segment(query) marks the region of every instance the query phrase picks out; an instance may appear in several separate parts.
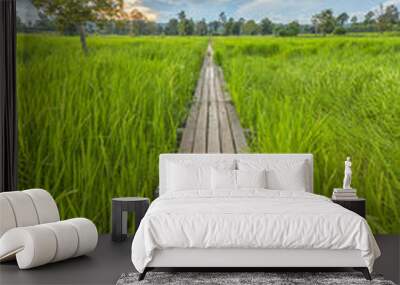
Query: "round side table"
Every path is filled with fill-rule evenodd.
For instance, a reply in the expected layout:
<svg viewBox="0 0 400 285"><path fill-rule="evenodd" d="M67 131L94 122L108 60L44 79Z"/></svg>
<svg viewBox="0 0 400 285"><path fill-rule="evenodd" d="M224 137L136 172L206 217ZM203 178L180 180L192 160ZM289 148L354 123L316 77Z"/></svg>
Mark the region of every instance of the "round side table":
<svg viewBox="0 0 400 285"><path fill-rule="evenodd" d="M112 198L112 241L124 241L127 237L128 231L127 233L128 212L134 212L135 216L135 224L136 230L138 229L140 222L144 216L149 206L150 202L149 198L139 197L123 197L119 198Z"/></svg>

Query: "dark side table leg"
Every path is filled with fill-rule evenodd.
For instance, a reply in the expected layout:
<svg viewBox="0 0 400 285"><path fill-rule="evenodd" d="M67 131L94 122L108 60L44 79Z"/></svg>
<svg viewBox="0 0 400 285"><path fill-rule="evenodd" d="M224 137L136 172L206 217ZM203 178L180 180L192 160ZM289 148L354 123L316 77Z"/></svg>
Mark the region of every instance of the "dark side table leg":
<svg viewBox="0 0 400 285"><path fill-rule="evenodd" d="M117 203L113 201L112 206L112 241L123 241L122 229L123 213L122 205L121 203Z"/></svg>
<svg viewBox="0 0 400 285"><path fill-rule="evenodd" d="M141 220L142 220L149 206L149 202L147 201L148 202L140 203L140 204L135 206L135 231L137 231Z"/></svg>

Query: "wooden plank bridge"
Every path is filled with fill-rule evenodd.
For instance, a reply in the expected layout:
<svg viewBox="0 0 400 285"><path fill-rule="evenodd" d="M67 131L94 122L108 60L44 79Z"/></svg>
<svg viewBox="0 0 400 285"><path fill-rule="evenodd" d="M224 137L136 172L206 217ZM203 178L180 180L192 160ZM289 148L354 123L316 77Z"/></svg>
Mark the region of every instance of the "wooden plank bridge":
<svg viewBox="0 0 400 285"><path fill-rule="evenodd" d="M222 69L215 64L213 60L213 51L211 43L209 43L207 51L201 71L194 96L192 105L183 132L179 150L180 153L239 153L246 152L248 149L245 136L230 96L226 90Z"/></svg>

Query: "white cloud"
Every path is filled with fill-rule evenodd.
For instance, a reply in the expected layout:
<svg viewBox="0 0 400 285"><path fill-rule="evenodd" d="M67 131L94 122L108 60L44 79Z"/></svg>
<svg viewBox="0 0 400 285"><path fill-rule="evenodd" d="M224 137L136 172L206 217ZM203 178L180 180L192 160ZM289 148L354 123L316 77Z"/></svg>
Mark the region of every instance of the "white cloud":
<svg viewBox="0 0 400 285"><path fill-rule="evenodd" d="M385 7L391 5L398 5L400 4L400 0L388 0L384 2L383 5Z"/></svg>
<svg viewBox="0 0 400 285"><path fill-rule="evenodd" d="M382 3L382 7L384 8L388 6L393 5L397 6L400 5L400 0L388 0ZM370 10L375 11L379 11L381 7L380 5L374 7Z"/></svg>
<svg viewBox="0 0 400 285"><path fill-rule="evenodd" d="M148 20L152 21L156 21L158 17L159 16L157 12L153 11L152 9L148 7L143 5L143 1L141 0L125 0L124 3L124 11L129 13L130 12L134 9L136 9L145 15Z"/></svg>
<svg viewBox="0 0 400 285"><path fill-rule="evenodd" d="M309 18L310 10L318 4L321 4L322 0L288 0L284 1L280 0L252 0L240 6L236 12L236 16L239 17L251 18L259 20L267 16L272 20L278 22L283 22L283 23L295 20L302 22L309 22Z"/></svg>
<svg viewBox="0 0 400 285"><path fill-rule="evenodd" d="M258 20L267 17L276 22L286 23L295 20L297 20L302 23L310 23L312 15L322 10L322 9L333 8L334 12L339 13L345 10L351 17L356 15L359 20L362 20L367 12L372 10L376 12L380 10L380 5L376 5L369 8L367 2L360 3L355 0L347 0L347 4L338 0L262 0L250 0L240 5L235 14L236 17L252 18ZM383 8L392 5L400 6L400 0L383 0Z"/></svg>
<svg viewBox="0 0 400 285"><path fill-rule="evenodd" d="M19 0L17 1L16 2L16 6L17 14L20 18L23 23L26 24L33 23L37 21L39 19L38 12L34 5L28 0Z"/></svg>
<svg viewBox="0 0 400 285"><path fill-rule="evenodd" d="M400 0L388 0L379 5L377 5L367 10L361 11L357 11L350 13L349 12L350 17L356 16L358 19L359 20L363 20L365 15L370 11L372 11L376 14L375 15L379 14L381 9L381 4L383 8L384 8L391 5L394 5L398 7L400 4Z"/></svg>

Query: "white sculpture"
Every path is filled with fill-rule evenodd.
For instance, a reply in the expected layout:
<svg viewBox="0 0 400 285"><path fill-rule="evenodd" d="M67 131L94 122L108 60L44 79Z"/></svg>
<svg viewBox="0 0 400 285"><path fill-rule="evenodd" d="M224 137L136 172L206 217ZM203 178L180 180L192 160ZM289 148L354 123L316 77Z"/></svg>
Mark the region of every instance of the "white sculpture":
<svg viewBox="0 0 400 285"><path fill-rule="evenodd" d="M352 163L351 162L351 158L349 157L348 156L345 162L345 170L344 174L345 174L343 182L343 189L352 189L351 186L351 182L352 172L351 167Z"/></svg>

